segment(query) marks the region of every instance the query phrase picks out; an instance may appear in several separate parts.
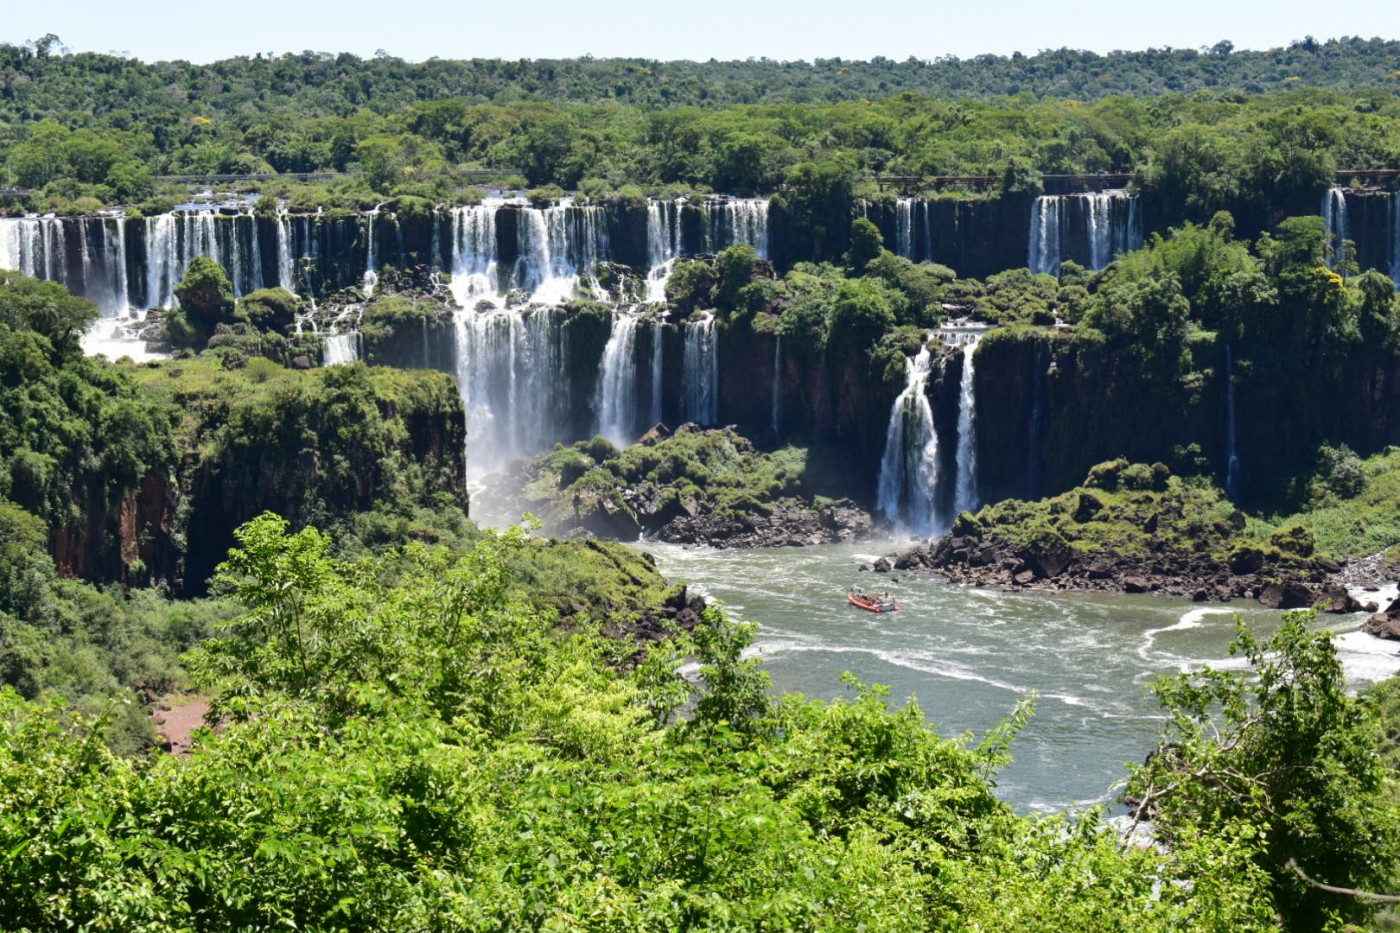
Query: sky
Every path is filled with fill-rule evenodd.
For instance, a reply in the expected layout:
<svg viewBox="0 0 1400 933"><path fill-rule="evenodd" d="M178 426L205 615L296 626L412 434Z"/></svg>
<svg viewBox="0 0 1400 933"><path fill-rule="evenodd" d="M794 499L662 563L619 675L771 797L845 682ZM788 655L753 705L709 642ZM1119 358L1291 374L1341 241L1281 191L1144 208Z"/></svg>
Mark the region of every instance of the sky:
<svg viewBox="0 0 1400 933"><path fill-rule="evenodd" d="M1207 47L1227 38L1239 49L1269 48L1311 35L1320 40L1347 35L1400 39L1400 1L1366 0L1340 8L1301 0L1174 0L1144 4L1109 0L982 0L898 0L861 4L828 0L708 0L700 4L659 0L534 0L526 4L461 0L345 0L332 4L310 0L256 0L203 6L184 0L59 0L37 3L15 1L0 19L0 41L18 43L52 33L73 51L117 52L149 61L176 59L204 62L232 56L303 51L348 52L367 57L381 50L403 59L474 58L644 57L657 59L832 58L866 59L879 55L896 59L1037 51L1065 47L1095 51ZM221 15L200 15L216 8Z"/></svg>

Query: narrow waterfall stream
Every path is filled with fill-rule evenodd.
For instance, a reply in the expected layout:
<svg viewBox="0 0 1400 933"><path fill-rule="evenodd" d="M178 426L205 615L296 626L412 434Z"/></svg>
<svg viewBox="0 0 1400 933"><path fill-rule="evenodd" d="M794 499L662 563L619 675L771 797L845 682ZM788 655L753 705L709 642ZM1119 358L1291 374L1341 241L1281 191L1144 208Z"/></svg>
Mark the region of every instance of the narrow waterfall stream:
<svg viewBox="0 0 1400 933"><path fill-rule="evenodd" d="M975 353L981 334L970 333L962 336L962 370L960 382L956 484L953 509L954 517L965 511L975 511L979 505L976 441Z"/></svg>
<svg viewBox="0 0 1400 933"><path fill-rule="evenodd" d="M714 316L708 314L701 320L687 324L685 328L684 363L684 419L706 426L718 424L718 381L719 371L716 326Z"/></svg>

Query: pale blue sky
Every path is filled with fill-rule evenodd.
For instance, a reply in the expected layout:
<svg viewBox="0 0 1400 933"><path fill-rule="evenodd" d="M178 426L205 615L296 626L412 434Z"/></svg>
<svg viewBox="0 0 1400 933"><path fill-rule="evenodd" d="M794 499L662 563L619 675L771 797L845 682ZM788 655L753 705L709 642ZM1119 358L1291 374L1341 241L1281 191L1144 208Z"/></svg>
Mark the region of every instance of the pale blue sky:
<svg viewBox="0 0 1400 933"><path fill-rule="evenodd" d="M53 32L75 51L124 52L148 61L180 58L201 62L241 54L311 50L372 55L379 48L405 59L486 57L523 58L641 56L663 59L689 59L766 57L780 59L967 56L1065 47L1103 51L1152 47L1199 48L1227 38L1238 48L1267 48L1312 35L1320 40L1345 35L1400 37L1400 1L1368 0L1342 7L1299 0L1172 0L1143 3L1120 0L988 0L889 0L883 3L712 0L696 3L602 0L587 3L541 0L529 3L415 0L364 0L213 3L185 0L54 0L50 3L13 1L0 20L0 41L17 43Z"/></svg>

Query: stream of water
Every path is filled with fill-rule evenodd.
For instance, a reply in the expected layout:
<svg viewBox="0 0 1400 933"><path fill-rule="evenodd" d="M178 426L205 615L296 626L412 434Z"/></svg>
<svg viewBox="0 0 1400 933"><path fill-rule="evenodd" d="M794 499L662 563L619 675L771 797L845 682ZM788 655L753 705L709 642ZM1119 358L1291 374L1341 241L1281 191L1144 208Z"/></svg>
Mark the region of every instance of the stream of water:
<svg viewBox="0 0 1400 933"><path fill-rule="evenodd" d="M645 542L668 578L690 582L694 591L721 600L736 614L761 625L757 645L776 688L828 699L848 693L837 678L848 670L865 682L889 685L891 701L900 704L915 696L925 715L944 737L972 730L978 738L1012 711L1020 696L1039 691L1035 717L1013 745L1014 763L1000 775L998 793L1020 811L1044 811L1113 800L1127 762L1140 762L1152 747L1163 717L1146 688L1157 675L1211 666L1241 666L1228 653L1236 611L1263 637L1277 625L1281 615L1252 603L1200 604L1143 596L1079 593L1055 594L978 589L907 574L877 575L856 570L895 547L889 543L790 549L724 551ZM1319 623L1340 633L1337 642L1349 680L1354 686L1400 672L1400 647L1357 631L1363 616L1327 616ZM902 611L875 616L848 605L844 594L852 584L894 593Z"/></svg>

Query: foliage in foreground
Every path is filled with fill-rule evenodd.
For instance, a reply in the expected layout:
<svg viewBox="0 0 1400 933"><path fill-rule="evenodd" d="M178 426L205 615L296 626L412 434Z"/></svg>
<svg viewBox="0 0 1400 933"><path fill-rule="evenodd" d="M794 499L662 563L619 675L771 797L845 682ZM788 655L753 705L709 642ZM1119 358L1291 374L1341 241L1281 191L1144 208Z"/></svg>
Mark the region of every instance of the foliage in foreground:
<svg viewBox="0 0 1400 933"><path fill-rule="evenodd" d="M1171 716L1158 750L1134 773L1127 792L1153 814L1156 831L1168 844L1202 835L1250 842L1254 866L1268 874L1274 899L1290 930L1331 930L1344 921L1365 919L1371 910L1366 901L1325 892L1305 882L1298 870L1323 883L1377 892L1393 883L1400 854L1400 831L1377 745L1375 718L1368 703L1347 695L1342 669L1328 633L1308 631L1311 612L1286 613L1283 627L1268 642L1259 643L1241 623L1230 652L1247 658L1250 672L1211 670L1160 678L1153 689Z"/></svg>
<svg viewBox="0 0 1400 933"><path fill-rule="evenodd" d="M1096 817L1020 819L991 794L1025 707L976 748L936 736L915 703L892 710L879 689L856 687L851 698L824 704L789 695L773 702L759 661L742 657L753 632L712 612L691 639L660 642L634 669L610 666L604 642L582 623L565 632L511 594L509 567L527 539L518 532L484 538L465 556L421 545L349 564L331 559L325 536L266 515L244 527L217 583L245 612L189 659L227 721L191 758L136 761L112 755L101 739L102 723L0 695L0 926L28 929L220 930L242 928L445 930L1061 929L1088 930L1270 929L1274 922L1259 837L1233 825L1215 834L1177 833L1172 850L1124 849ZM691 653L700 660L698 680L680 677L680 663Z"/></svg>

